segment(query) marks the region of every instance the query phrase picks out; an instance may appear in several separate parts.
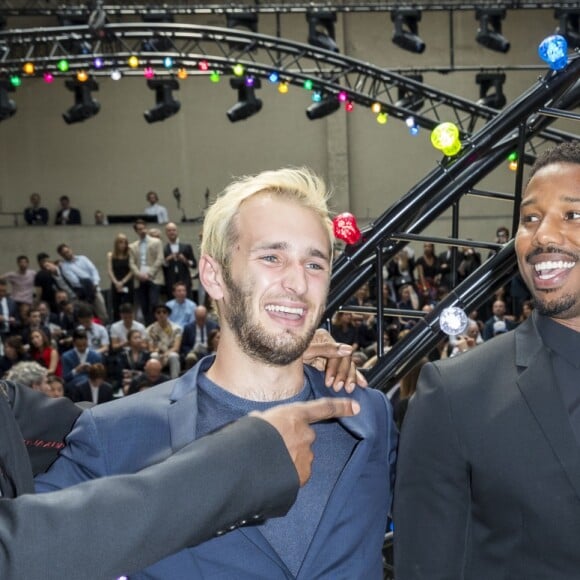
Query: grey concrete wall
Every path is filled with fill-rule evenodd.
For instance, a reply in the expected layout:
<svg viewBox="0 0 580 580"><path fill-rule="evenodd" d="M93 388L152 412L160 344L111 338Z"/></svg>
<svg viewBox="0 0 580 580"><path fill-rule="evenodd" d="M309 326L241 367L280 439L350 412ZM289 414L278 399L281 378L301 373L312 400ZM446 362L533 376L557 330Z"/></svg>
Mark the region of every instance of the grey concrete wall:
<svg viewBox="0 0 580 580"><path fill-rule="evenodd" d="M61 78L50 86L37 79L25 80L14 96L18 106L18 115L0 125L0 212L21 212L33 190L40 193L54 220L59 195L66 194L82 212L85 223L92 224L96 208L108 213L138 213L144 209L146 191L157 190L172 219L181 220L171 192L177 185L183 194L182 206L189 219L203 214L206 187L215 195L235 176L288 165L309 165L324 176L335 191L334 210L352 210L363 223L378 216L434 167L440 155L432 149L427 132L411 138L402 122L392 119L383 127L377 124L370 110L359 106L349 115L341 111L326 119L310 122L303 113L311 101L308 92L292 86L288 95L281 95L266 82L259 95L265 103L262 112L244 122L231 124L224 113L237 99L226 78L214 85L206 78L190 76L175 95L183 103L180 114L164 122L148 126L142 113L153 105L154 97L143 79L127 78L119 82L99 78L101 111L93 120L67 127L60 116L72 103L72 94L65 89ZM339 14L337 28L342 53L389 68L443 66L450 64L448 13L426 11L420 24L420 33L428 45L424 55L412 55L394 46L390 40L392 27L388 13ZM541 64L536 53L538 43L555 29L552 11L510 10L503 29L513 46L507 56L486 50L475 44L476 23L473 12L455 12L453 18L455 41L453 56L457 67L483 67ZM118 228L83 228L28 228L0 227L0 272L13 267L16 254L33 255L47 249L51 255L59 242L69 242L76 252L88 254L104 271L105 255ZM465 201L460 235L491 240L497 224L510 225L511 206L503 202ZM474 100L478 97L474 71L447 74L427 73L425 82ZM538 71L508 71L505 92L510 101L536 81ZM303 14L281 16L281 35L305 42L306 22ZM514 189L514 175L505 165L480 185L509 193ZM276 32L275 16L260 16L260 31L270 35ZM450 216L443 216L431 229L435 235L449 234ZM197 241L197 228L188 224L182 236ZM204 19L208 24L223 25L223 17L213 16ZM0 226L13 224L11 216L0 216ZM559 123L561 127L578 131L577 125Z"/></svg>

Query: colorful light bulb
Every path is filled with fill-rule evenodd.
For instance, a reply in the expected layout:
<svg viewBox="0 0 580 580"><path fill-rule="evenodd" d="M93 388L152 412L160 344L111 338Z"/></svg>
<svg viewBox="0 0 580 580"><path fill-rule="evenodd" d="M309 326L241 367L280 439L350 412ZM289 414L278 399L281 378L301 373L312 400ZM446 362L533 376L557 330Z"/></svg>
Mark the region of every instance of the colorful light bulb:
<svg viewBox="0 0 580 580"><path fill-rule="evenodd" d="M271 83L278 83L279 79L279 75L278 72L274 71L273 71L269 74L268 78Z"/></svg>
<svg viewBox="0 0 580 580"><path fill-rule="evenodd" d="M376 118L377 122L378 123L382 125L386 124L388 120L388 116L387 113L383 112L382 112L378 114Z"/></svg>
<svg viewBox="0 0 580 580"><path fill-rule="evenodd" d="M177 75L180 80L184 80L188 77L188 73L186 68L182 67L178 69L177 74Z"/></svg>
<svg viewBox="0 0 580 580"><path fill-rule="evenodd" d="M241 64L238 63L233 66L232 69L234 75L239 77L243 76L245 71L245 67Z"/></svg>
<svg viewBox="0 0 580 580"><path fill-rule="evenodd" d="M203 72L207 72L209 69L209 64L207 60L200 60L198 64L198 69Z"/></svg>
<svg viewBox="0 0 580 580"><path fill-rule="evenodd" d="M378 114L381 112L382 108L381 104L377 102L374 102L371 106L371 111L376 114Z"/></svg>
<svg viewBox="0 0 580 580"><path fill-rule="evenodd" d="M541 59L545 61L552 70L561 70L567 65L568 59L567 55L568 45L565 37L560 35L552 35L543 40L538 47L538 53Z"/></svg>
<svg viewBox="0 0 580 580"><path fill-rule="evenodd" d="M49 84L53 82L54 81L54 77L53 74L47 71L43 75L43 79L45 83Z"/></svg>
<svg viewBox="0 0 580 580"><path fill-rule="evenodd" d="M22 68L24 73L28 75L30 75L34 74L35 68L33 63L31 62L25 62Z"/></svg>
<svg viewBox="0 0 580 580"><path fill-rule="evenodd" d="M219 72L217 71L213 71L210 75L210 81L213 83L219 83L221 78L221 76Z"/></svg>
<svg viewBox="0 0 580 580"><path fill-rule="evenodd" d="M281 82L280 82L278 86L278 92L281 94L287 94L289 91L289 84L285 81Z"/></svg>
<svg viewBox="0 0 580 580"><path fill-rule="evenodd" d="M163 66L168 69L171 69L173 66L173 58L168 56L163 59Z"/></svg>
<svg viewBox="0 0 580 580"><path fill-rule="evenodd" d="M346 92L344 91L340 91L338 94L338 100L343 103L344 103L348 100L348 96Z"/></svg>
<svg viewBox="0 0 580 580"><path fill-rule="evenodd" d="M128 58L128 63L129 67L133 68L137 68L139 65L139 60L137 56L133 55Z"/></svg>
<svg viewBox="0 0 580 580"><path fill-rule="evenodd" d="M312 80L310 79L306 79L303 84L304 89L309 91L313 89L314 84Z"/></svg>
<svg viewBox="0 0 580 580"><path fill-rule="evenodd" d="M154 78L155 74L154 70L152 67L148 66L144 68L143 73L146 79L150 79Z"/></svg>
<svg viewBox="0 0 580 580"><path fill-rule="evenodd" d="M57 66L58 70L63 73L68 71L69 69L69 64L67 60L66 59L62 59L58 61Z"/></svg>

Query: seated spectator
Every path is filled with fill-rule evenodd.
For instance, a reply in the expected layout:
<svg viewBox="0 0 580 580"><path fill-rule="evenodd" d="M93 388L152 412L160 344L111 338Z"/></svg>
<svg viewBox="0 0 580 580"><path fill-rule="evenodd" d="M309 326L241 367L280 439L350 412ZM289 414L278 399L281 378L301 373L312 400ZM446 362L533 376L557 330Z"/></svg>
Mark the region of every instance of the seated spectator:
<svg viewBox="0 0 580 580"><path fill-rule="evenodd" d="M18 308L15 302L8 294L8 289L7 282L0 278L0 336L5 337L16 332L18 325Z"/></svg>
<svg viewBox="0 0 580 580"><path fill-rule="evenodd" d="M412 285L410 284L405 284L399 288L399 301L397 304L397 308L404 310L419 310L419 299ZM402 329L410 329L415 325L418 319L414 317L399 316L399 321Z"/></svg>
<svg viewBox="0 0 580 580"><path fill-rule="evenodd" d="M48 373L62 378L62 367L59 353L57 349L52 346L46 334L41 329L34 329L30 335L30 348L29 352L31 359L37 362L46 368Z"/></svg>
<svg viewBox="0 0 580 580"><path fill-rule="evenodd" d="M352 319L352 314L349 312L343 311L339 311L334 314L330 332L336 342L348 344L352 346L355 352L358 348L358 334L357 329L354 325Z"/></svg>
<svg viewBox="0 0 580 580"><path fill-rule="evenodd" d="M506 305L504 301L500 300L496 300L493 304L492 308L493 314L485 323L484 329L482 334L485 341L489 340L497 335L513 329L518 325L506 315Z"/></svg>
<svg viewBox="0 0 580 580"><path fill-rule="evenodd" d="M65 382L65 390L68 395L73 390L75 386L88 379L88 372L91 364L102 363L102 358L99 353L89 348L88 343L88 337L85 330L77 329L73 332L73 348L62 354L63 378Z"/></svg>
<svg viewBox="0 0 580 580"><path fill-rule="evenodd" d="M95 210L94 215L95 225L109 225L108 220L104 213L100 210Z"/></svg>
<svg viewBox="0 0 580 580"><path fill-rule="evenodd" d="M49 220L49 214L47 208L41 206L41 196L37 193L32 193L29 198L30 204L24 211L24 216L25 220L28 225L47 225Z"/></svg>
<svg viewBox="0 0 580 580"><path fill-rule="evenodd" d="M80 225L82 222L81 213L78 209L71 207L69 196L64 195L59 198L60 208L56 214L55 225Z"/></svg>
<svg viewBox="0 0 580 580"><path fill-rule="evenodd" d="M50 326L42 324L42 314L37 308L30 311L27 325L21 328L19 333L25 345L30 346L31 344L31 336L33 331L38 330L42 331L50 341L51 337Z"/></svg>
<svg viewBox="0 0 580 580"><path fill-rule="evenodd" d="M110 342L108 332L104 326L94 321L93 316L93 310L90 304L80 303L77 312L77 319L78 325L82 327L85 331L89 341L89 345L91 349L99 353L103 356L106 356L109 350L109 346Z"/></svg>
<svg viewBox="0 0 580 580"><path fill-rule="evenodd" d="M29 356L24 348L23 342L21 337L17 335L10 336L5 339L3 344L4 354L0 358L0 378L3 378L8 371L15 365L20 362L29 360Z"/></svg>
<svg viewBox="0 0 580 580"><path fill-rule="evenodd" d="M191 300L187 298L187 287L185 283L181 282L176 282L173 287L173 299L167 302L167 306L171 309L171 313L169 317L170 321L176 324L183 330L186 325L193 321L197 304Z"/></svg>
<svg viewBox="0 0 580 580"><path fill-rule="evenodd" d="M426 302L436 299L436 289L439 283L441 276L441 271L439 265L439 260L436 254L434 243L424 243L423 248L423 254L416 261L417 285L421 294Z"/></svg>
<svg viewBox="0 0 580 580"><path fill-rule="evenodd" d="M49 375L47 380L50 387L49 397L54 398L61 398L65 396L64 386L64 382L62 378L54 375Z"/></svg>
<svg viewBox="0 0 580 580"><path fill-rule="evenodd" d="M104 365L100 363L90 364L88 372L88 378L75 386L71 393L71 397L73 401L78 402L84 401L91 402L96 405L113 400L113 389L111 385L106 382L107 375Z"/></svg>
<svg viewBox="0 0 580 580"><path fill-rule="evenodd" d="M199 360L205 356L208 356L216 353L220 337L220 328L214 328L208 332L207 348L201 348L191 351L185 356L185 360L181 362L184 364L184 370L188 370Z"/></svg>
<svg viewBox="0 0 580 580"><path fill-rule="evenodd" d="M166 304L158 304L154 311L156 322L147 327L146 331L147 343L147 347L151 354L151 358L159 360L163 369L168 368L171 378L175 378L179 376L181 363L179 355L180 351L182 332L180 327L169 320L171 310Z"/></svg>
<svg viewBox="0 0 580 580"><path fill-rule="evenodd" d="M47 369L34 361L24 361L16 364L9 371L6 378L11 381L16 382L48 395L50 391L50 387L47 381Z"/></svg>
<svg viewBox="0 0 580 580"><path fill-rule="evenodd" d="M131 382L126 394L131 395L169 380L168 376L162 373L161 363L156 359L151 359L145 364L144 372L135 377Z"/></svg>
<svg viewBox="0 0 580 580"><path fill-rule="evenodd" d="M479 327L476 321L470 319L467 327L465 331L462 335L455 336L451 336L449 341L452 348L451 354L448 356L453 357L472 349L484 342L479 330Z"/></svg>
<svg viewBox="0 0 580 580"><path fill-rule="evenodd" d="M206 355L208 351L208 343L209 333L219 326L208 318L208 309L204 306L198 306L195 311L195 320L184 327L180 350L181 359L187 368L192 361L194 362Z"/></svg>
<svg viewBox="0 0 580 580"><path fill-rule="evenodd" d="M120 305L119 310L120 320L119 320L111 325L110 330L111 346L114 351L117 351L129 345L129 335L130 331L139 331L143 337L146 335L146 329L143 324L135 320L133 306L130 304L125 303Z"/></svg>
<svg viewBox="0 0 580 580"><path fill-rule="evenodd" d="M123 348L119 357L119 365L122 375L122 380L123 392L127 393L130 384L133 379L144 371L145 365L150 358L150 354L146 347L144 339L144 333L138 330L131 330L128 334L128 344Z"/></svg>

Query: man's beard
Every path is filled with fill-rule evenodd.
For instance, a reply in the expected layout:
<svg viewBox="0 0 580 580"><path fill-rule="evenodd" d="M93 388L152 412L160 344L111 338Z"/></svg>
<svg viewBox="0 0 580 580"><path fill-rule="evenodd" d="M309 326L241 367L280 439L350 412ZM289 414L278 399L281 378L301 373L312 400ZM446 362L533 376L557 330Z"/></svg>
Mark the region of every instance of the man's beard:
<svg viewBox="0 0 580 580"><path fill-rule="evenodd" d="M566 318L566 316L560 316L572 309L577 303L576 298L571 294L567 294L556 300L548 301L550 300L542 300L534 296L534 305L539 314L549 317L558 318Z"/></svg>
<svg viewBox="0 0 580 580"><path fill-rule="evenodd" d="M224 317L234 333L237 337L244 352L253 358L269 365L280 366L288 365L301 357L309 345L314 335L316 328L314 324L303 336L297 336L288 331L276 335L270 334L257 322L250 321L251 305L251 291L246 291L233 281L229 272L224 272L224 279L229 295L229 304L224 304L222 308Z"/></svg>

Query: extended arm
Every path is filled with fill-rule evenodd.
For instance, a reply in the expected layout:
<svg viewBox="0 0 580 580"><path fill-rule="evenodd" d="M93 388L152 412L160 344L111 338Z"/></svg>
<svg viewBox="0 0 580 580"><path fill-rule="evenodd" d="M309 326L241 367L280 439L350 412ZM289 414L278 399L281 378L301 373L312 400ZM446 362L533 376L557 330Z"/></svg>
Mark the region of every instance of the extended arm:
<svg viewBox="0 0 580 580"><path fill-rule="evenodd" d="M420 376L417 392L410 402L401 433L399 446L394 506L396 576L407 580L427 580L462 579L470 504L469 471L454 424L453 413L439 370L431 364L424 366Z"/></svg>

